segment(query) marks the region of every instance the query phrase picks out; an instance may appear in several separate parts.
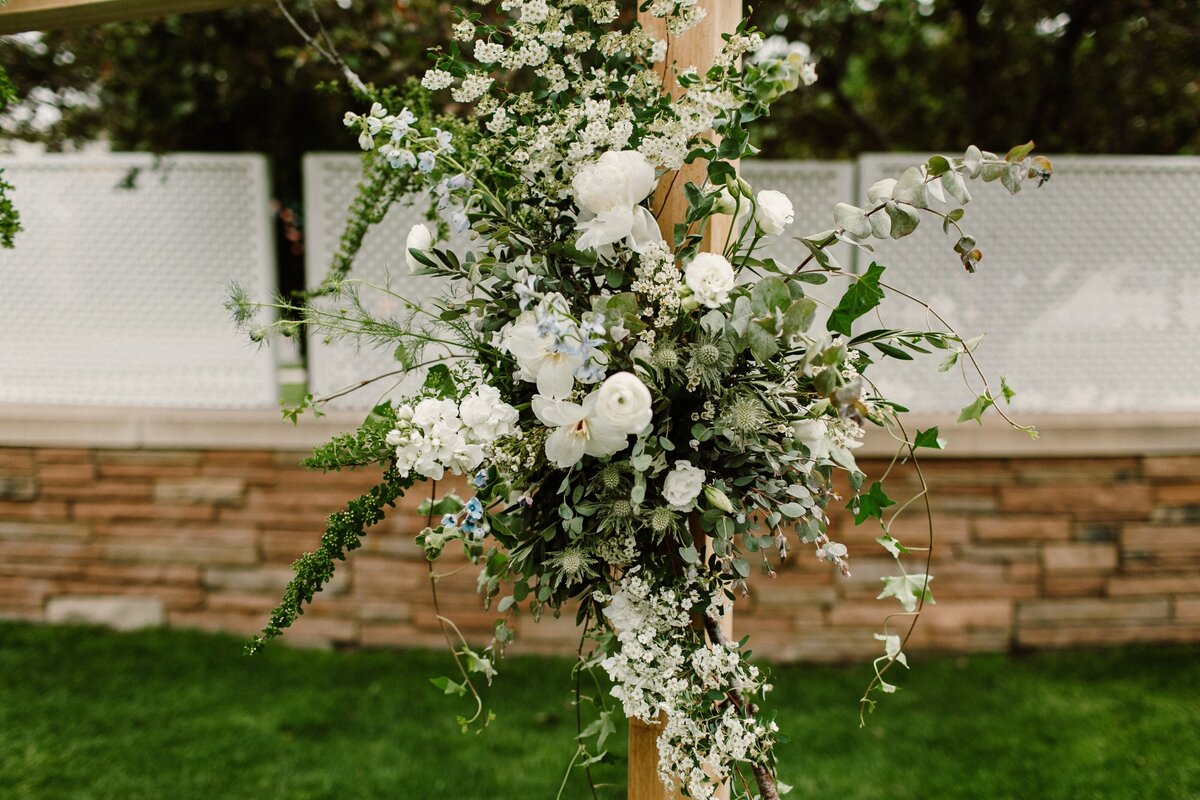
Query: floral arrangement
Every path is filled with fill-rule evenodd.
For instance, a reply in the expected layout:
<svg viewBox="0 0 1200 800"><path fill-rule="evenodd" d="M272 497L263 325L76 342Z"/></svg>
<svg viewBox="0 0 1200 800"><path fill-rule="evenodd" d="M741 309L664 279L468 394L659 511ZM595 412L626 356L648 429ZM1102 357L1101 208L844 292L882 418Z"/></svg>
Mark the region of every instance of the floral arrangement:
<svg viewBox="0 0 1200 800"><path fill-rule="evenodd" d="M793 203L780 191L757 191L737 175L736 162L754 154L748 127L785 94L817 78L799 53L756 56L762 37L744 20L728 34L713 66L702 72L673 65L670 42L704 18L695 1L650 0L642 12L665 22L666 39L622 17L614 0L501 0L499 7L460 12L454 39L417 86L385 91L361 86L370 109L344 118L364 151L365 177L332 271L320 289L302 300L268 304L280 318L261 324L260 306L235 289L229 306L257 340L313 327L331 336L353 335L394 350L400 375L424 371L424 384L408 397L381 402L359 428L318 449L307 464L320 469L377 466L383 473L377 487L331 516L319 549L300 558L285 596L253 650L291 625L388 506L417 483L464 475L472 497L433 493L422 509L429 522L417 539L431 561L453 546L478 564L481 601L499 615L488 647L454 646L462 680L436 679L447 694L473 695L478 711L462 725L487 724L472 675L491 681L519 614L574 612L583 638L579 669L603 673L624 716L660 726L658 746L662 783L693 798L709 798L725 782L741 797L778 797L773 747L780 732L759 705L771 684L723 627L757 560L763 571L798 547L848 575L847 548L826 534L835 472L848 473L855 521L880 523L879 544L897 559L897 576L884 578L880 598L894 598L909 617L931 600L929 571L909 572L901 562L909 549L890 535L883 510L894 503L877 480L868 486L852 455L870 425L893 434L907 457L918 447L940 447L937 429L908 434L894 405L866 377L875 359L941 350L947 370L961 360L983 385L961 417L976 420L1011 389L992 393L967 343L952 330L857 330L856 323L891 292L878 263L855 275L836 263L830 248L840 241L869 252L871 238L903 238L927 215L940 220L963 267L973 272L982 255L961 225L970 179L999 180L1010 190L1049 178L1050 163L1022 145L1002 157L972 147L960 158L937 156L869 189L864 206L837 205L831 231L798 237L810 254L799 264L781 264L761 253L764 241L792 233ZM431 224L412 228L402 259L414 273L445 278L446 294L433 305L412 304L390 288L353 279L348 272L363 235L395 203L419 191L431 199ZM592 724L581 724L576 768L600 760L618 712L600 696ZM895 690L883 673L905 659L901 637L885 625L870 694ZM824 308L805 290L833 279L848 284L838 304ZM388 319L369 312L368 291L391 295L406 311ZM663 198L672 190L686 197L685 218L662 224ZM430 94L449 92L457 114L434 116ZM461 254L445 244L452 230L470 241Z"/></svg>

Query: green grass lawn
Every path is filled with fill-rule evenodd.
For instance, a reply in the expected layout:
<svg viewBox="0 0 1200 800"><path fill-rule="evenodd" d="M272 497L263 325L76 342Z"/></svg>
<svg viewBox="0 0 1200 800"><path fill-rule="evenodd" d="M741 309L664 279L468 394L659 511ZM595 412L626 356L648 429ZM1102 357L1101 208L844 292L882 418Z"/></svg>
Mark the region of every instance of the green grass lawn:
<svg viewBox="0 0 1200 800"><path fill-rule="evenodd" d="M574 717L568 699L569 660L513 657L506 661L489 698L499 717L483 735L459 733L453 717L467 709L464 700L441 696L427 678L448 673L448 655L435 652L326 653L274 647L260 657L244 657L236 638L163 630L118 634L99 630L0 623L0 798L92 799L373 798L480 800L553 800L573 749ZM791 742L780 747L781 779L796 786L791 798L967 798L1052 800L1200 798L1200 647L914 660L914 669L860 731L855 704L870 668L777 667L774 704ZM623 760L597 770L599 779L613 783L600 796L623 799ZM583 781L573 777L562 797L575 800L590 796Z"/></svg>

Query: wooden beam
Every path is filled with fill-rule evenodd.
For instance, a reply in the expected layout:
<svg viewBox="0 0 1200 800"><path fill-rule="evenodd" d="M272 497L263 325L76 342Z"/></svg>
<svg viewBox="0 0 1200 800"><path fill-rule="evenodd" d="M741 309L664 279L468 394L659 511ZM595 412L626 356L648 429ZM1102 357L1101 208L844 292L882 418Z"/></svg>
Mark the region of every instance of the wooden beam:
<svg viewBox="0 0 1200 800"><path fill-rule="evenodd" d="M700 4L708 13L702 22L678 37L668 35L665 21L644 11L638 12L638 21L653 38L668 40L667 62L673 62L680 70L694 65L702 75L711 67L724 45L722 33L733 33L742 17L742 0L701 0ZM682 800L682 793L665 793L658 775L657 739L664 721L661 717L658 725L647 725L637 720L629 720L627 780L627 800ZM707 181L707 163L699 160L676 171L663 175L652 201L662 235L667 242L673 241L675 223L683 222L689 205L684 188L690 180L700 187ZM711 217L703 235L702 250L719 252L733 221L730 216L716 215ZM711 548L711 540L706 540L696 517L688 521L701 552ZM671 70L664 64L664 90L677 98L682 92ZM728 606L720 625L727 638L732 638L733 610ZM727 784L719 787L716 794L717 800L729 800L730 788Z"/></svg>
<svg viewBox="0 0 1200 800"><path fill-rule="evenodd" d="M6 5L0 5L0 34L91 26L111 22L203 11L210 11L229 7L253 4L264 0L9 0Z"/></svg>

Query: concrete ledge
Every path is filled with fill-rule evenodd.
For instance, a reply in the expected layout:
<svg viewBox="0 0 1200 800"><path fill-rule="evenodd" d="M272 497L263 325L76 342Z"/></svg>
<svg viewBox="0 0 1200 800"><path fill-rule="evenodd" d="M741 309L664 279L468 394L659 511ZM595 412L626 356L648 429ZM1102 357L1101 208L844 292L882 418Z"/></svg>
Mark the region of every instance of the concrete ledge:
<svg viewBox="0 0 1200 800"><path fill-rule="evenodd" d="M332 412L321 418L305 417L296 425L283 421L278 411L162 409L56 406L0 405L0 446L77 447L116 449L191 449L304 451L358 425L365 412ZM991 415L983 427L974 423L955 424L953 416L911 414L904 420L910 436L936 424L949 445L946 451L922 450L922 456L956 458L1200 454L1200 414L1134 415L1086 414L1020 417L1020 423L1036 425L1041 437L1035 441ZM896 444L883 433L871 430L863 448L856 452L861 457L891 457Z"/></svg>

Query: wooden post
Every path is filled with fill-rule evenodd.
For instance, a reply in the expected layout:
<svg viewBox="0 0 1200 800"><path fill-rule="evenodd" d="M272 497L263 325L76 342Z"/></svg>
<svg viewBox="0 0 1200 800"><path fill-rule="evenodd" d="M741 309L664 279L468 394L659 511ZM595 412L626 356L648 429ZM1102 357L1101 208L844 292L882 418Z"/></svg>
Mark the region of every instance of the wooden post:
<svg viewBox="0 0 1200 800"><path fill-rule="evenodd" d="M667 60L664 66L664 90L677 97L681 92L670 67L672 63L680 70L694 65L702 75L712 65L723 46L722 34L734 32L742 16L742 0L701 0L700 4L708 13L701 23L678 37L669 36L664 20L639 10L638 20L651 36L668 42ZM662 725L647 725L636 720L630 720L628 746L628 771L627 800L667 800L682 798L666 792L658 776L658 755L656 741ZM678 171L665 174L661 179L652 204L664 240L673 241L675 224L684 221L688 204L683 187L690 181L699 186L706 182L706 163L698 160ZM718 252L733 222L731 217L719 215L709 219L702 243L702 250ZM732 639L732 610L729 609L722 621L722 630L728 638ZM718 800L728 800L729 790L727 786L718 790Z"/></svg>
<svg viewBox="0 0 1200 800"><path fill-rule="evenodd" d="M11 0L5 5L0 5L0 35L24 32L89 26L132 19L158 17L163 15L215 10L235 6L257 3L266 0Z"/></svg>

